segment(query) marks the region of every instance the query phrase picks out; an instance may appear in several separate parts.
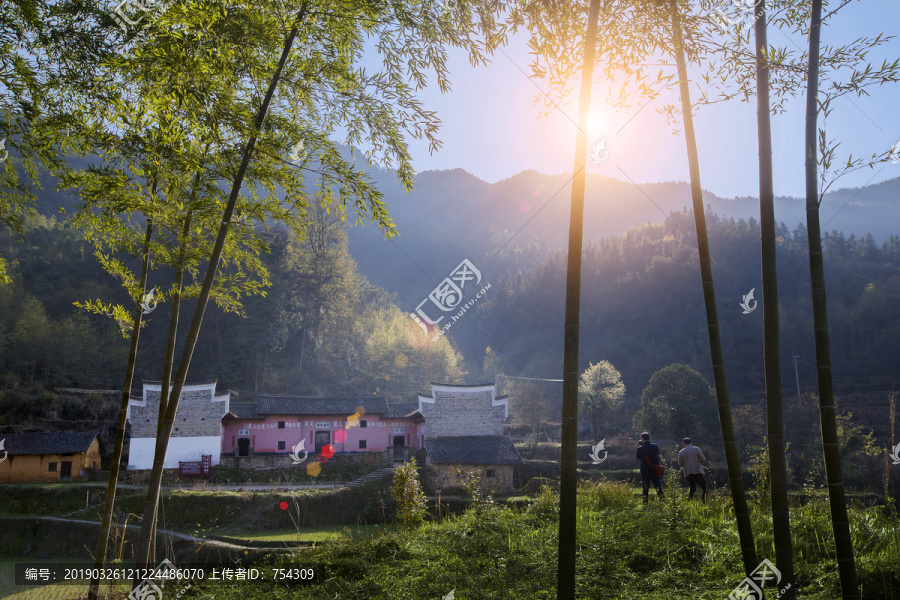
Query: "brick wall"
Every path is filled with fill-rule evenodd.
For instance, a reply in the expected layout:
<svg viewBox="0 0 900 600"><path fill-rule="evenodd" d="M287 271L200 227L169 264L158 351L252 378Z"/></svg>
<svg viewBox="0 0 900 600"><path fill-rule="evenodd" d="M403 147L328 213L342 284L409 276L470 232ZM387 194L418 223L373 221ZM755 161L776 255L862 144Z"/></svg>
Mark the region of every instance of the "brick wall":
<svg viewBox="0 0 900 600"><path fill-rule="evenodd" d="M294 465L288 454L238 457L224 454L220 458L219 465L226 468L251 469L268 470L289 468ZM329 459L328 463L352 463L388 466L393 462L393 450L380 452L366 452L350 454L336 454ZM307 464L317 462L315 453L310 453L307 460L297 467L305 470Z"/></svg>
<svg viewBox="0 0 900 600"><path fill-rule="evenodd" d="M450 489L462 489L466 482L466 474L473 472L480 476L482 488L494 492L508 492L513 490L513 465L461 465L431 464L430 486L437 490ZM493 477L487 477L487 470L491 470L495 473ZM457 469L461 470L465 475L458 475Z"/></svg>
<svg viewBox="0 0 900 600"><path fill-rule="evenodd" d="M489 388L465 388L433 389L434 403L426 401L421 402L421 409L425 419L425 432L426 438L450 436L503 435L503 425L506 415L506 407L502 405L492 405L493 395L493 387Z"/></svg>
<svg viewBox="0 0 900 600"><path fill-rule="evenodd" d="M177 410L172 437L192 437L221 436L221 419L228 408L228 394L216 398L214 384L207 386L185 386ZM145 386L143 397L146 405L129 404L129 419L132 429L132 438L155 438L157 426L160 393L159 386Z"/></svg>

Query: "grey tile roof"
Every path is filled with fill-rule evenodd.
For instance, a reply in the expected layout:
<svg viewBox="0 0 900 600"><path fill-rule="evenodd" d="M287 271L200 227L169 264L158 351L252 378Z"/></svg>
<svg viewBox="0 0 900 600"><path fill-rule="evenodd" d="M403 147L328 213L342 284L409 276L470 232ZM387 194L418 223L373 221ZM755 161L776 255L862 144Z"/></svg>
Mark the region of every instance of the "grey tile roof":
<svg viewBox="0 0 900 600"><path fill-rule="evenodd" d="M415 402L411 403L389 403L388 412L382 416L385 418L402 418L411 416L418 411L418 403Z"/></svg>
<svg viewBox="0 0 900 600"><path fill-rule="evenodd" d="M489 387L494 386L493 382L484 383L468 384L445 383L435 382L430 382L432 386L450 387L459 388Z"/></svg>
<svg viewBox="0 0 900 600"><path fill-rule="evenodd" d="M228 413L237 418L255 418L256 416L257 403L230 403Z"/></svg>
<svg viewBox="0 0 900 600"><path fill-rule="evenodd" d="M362 406L367 414L375 414L382 415L388 412L387 400L383 397L328 398L314 397L260 396L257 403L256 412L259 416L284 414L297 415L353 415L356 411L357 407Z"/></svg>
<svg viewBox="0 0 900 600"><path fill-rule="evenodd" d="M523 461L511 440L503 436L455 436L432 439L426 439L424 443L429 460L433 463L442 464L521 464Z"/></svg>
<svg viewBox="0 0 900 600"><path fill-rule="evenodd" d="M98 434L95 430L94 432L62 432L48 433L0 434L0 438L3 442L4 448L9 455L32 455L78 453L87 451Z"/></svg>

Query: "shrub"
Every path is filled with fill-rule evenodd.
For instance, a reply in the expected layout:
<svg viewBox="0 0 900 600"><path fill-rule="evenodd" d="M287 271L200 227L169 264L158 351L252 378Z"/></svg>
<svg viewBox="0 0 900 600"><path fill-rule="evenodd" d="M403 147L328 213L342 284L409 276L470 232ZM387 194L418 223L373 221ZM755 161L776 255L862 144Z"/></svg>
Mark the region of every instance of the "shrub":
<svg viewBox="0 0 900 600"><path fill-rule="evenodd" d="M464 488L471 501L470 508L475 515L478 517L495 506L495 502L489 493L482 489L480 476L476 472L471 472L465 475L466 481ZM462 471L457 468L457 472L460 476L464 475Z"/></svg>
<svg viewBox="0 0 900 600"><path fill-rule="evenodd" d="M397 514L402 524L407 527L423 520L427 511L426 499L421 487L416 463L410 460L396 469L393 475L392 495L397 504Z"/></svg>

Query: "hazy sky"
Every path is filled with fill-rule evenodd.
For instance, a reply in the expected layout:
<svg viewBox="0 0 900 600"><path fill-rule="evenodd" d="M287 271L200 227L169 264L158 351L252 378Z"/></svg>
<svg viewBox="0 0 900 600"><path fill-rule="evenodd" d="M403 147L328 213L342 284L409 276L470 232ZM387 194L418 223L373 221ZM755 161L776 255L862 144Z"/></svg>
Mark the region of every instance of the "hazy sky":
<svg viewBox="0 0 900 600"><path fill-rule="evenodd" d="M433 88L422 93L428 107L437 110L444 124L439 135L444 144L441 150L429 156L425 144L412 140L416 170L461 168L492 183L528 169L550 174L572 171L577 105L543 119L533 102L545 83L528 78L530 60L524 35L519 35L485 68L471 68L463 52L454 53L451 63L453 91L443 95ZM600 125L590 132L592 145L604 139L609 158L598 164L589 159L589 172L633 182L687 181L688 173L683 133L675 136L658 109L668 103L679 103L677 95L669 95L628 114L602 116ZM758 183L755 98L751 95L749 103L736 101L704 108L695 115L703 187L723 197L758 195ZM847 154L870 156L888 149L900 140L900 120L896 111L900 103L900 84L888 84L870 90L871 97L846 97L837 101L827 124L828 135L841 141L837 161L847 161ZM803 155L805 88L782 115L773 117L775 191L777 195L804 196ZM845 43L862 36L894 35L900 23L900 3L893 0L868 0L855 2L840 12L840 29L833 25L823 29L822 46ZM900 176L900 165L889 162L845 176L833 188L856 187ZM893 40L868 57L870 62L879 66L882 59L900 58L900 41ZM770 45L792 44L786 35L770 28ZM605 85L594 88L593 110L602 108ZM792 42L803 49L809 46L807 41L795 37ZM699 96L694 79L698 73L692 72L692 98Z"/></svg>

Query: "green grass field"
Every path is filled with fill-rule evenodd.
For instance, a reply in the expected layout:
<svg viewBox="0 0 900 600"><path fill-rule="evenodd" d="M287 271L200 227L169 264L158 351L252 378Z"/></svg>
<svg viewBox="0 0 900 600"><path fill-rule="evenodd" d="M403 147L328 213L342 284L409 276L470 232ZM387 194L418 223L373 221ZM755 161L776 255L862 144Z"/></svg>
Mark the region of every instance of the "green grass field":
<svg viewBox="0 0 900 600"><path fill-rule="evenodd" d="M179 600L245 600L250 597L268 600L438 600L453 590L455 600L555 600L559 501L557 493L546 487L531 503L493 504L455 516L446 514L408 529L395 525L357 525L311 527L300 530L285 528L255 532L216 528L213 533L260 543L317 542L288 554L271 557L273 567L315 569L317 581L306 586L281 584L258 587L244 582L202 582L186 592ZM708 504L687 501L683 488L644 505L635 486L620 482L581 482L578 487L576 597L580 600L669 600L676 598L723 600L743 581L744 574L730 499L726 494L715 493ZM793 497L791 515L797 589L804 600L832 600L840 597L827 497L812 493L804 499ZM869 508L856 501L849 514L863 600L900 599L900 519L882 506ZM12 561L0 562L0 600L64 600L79 598L86 586L30 588L26 593L12 585ZM774 559L772 525L768 506L750 503L759 560ZM777 591L771 589L765 597L774 600Z"/></svg>
<svg viewBox="0 0 900 600"><path fill-rule="evenodd" d="M307 586L277 586L256 597L271 599L407 600L442 599L453 589L455 600L555 599L558 537L558 495L546 488L536 502L524 509L495 506L465 514L365 538L339 540L277 559L280 567L315 568L318 582ZM678 597L696 600L723 600L745 579L730 499L720 493L707 504L687 501L682 489L660 502L654 498L644 506L632 486L617 482L579 484L576 596L579 600L671 600ZM857 505L850 512L859 579L864 600L900 599L900 521L882 507L868 508ZM815 497L805 504L796 503L791 512L797 589L805 600L833 600L840 597L827 500ZM759 557L774 560L771 518L766 506L753 506L752 517ZM221 583L203 589L218 600L238 600L245 597L247 589L238 584ZM775 599L778 590L769 590L765 598Z"/></svg>
<svg viewBox="0 0 900 600"><path fill-rule="evenodd" d="M312 542L335 541L346 539L357 539L369 537L396 530L395 526L391 524L367 524L361 525L333 526L304 528L300 530L292 529L286 529L262 532L233 532L223 531L215 533L233 540L243 540L259 542Z"/></svg>

